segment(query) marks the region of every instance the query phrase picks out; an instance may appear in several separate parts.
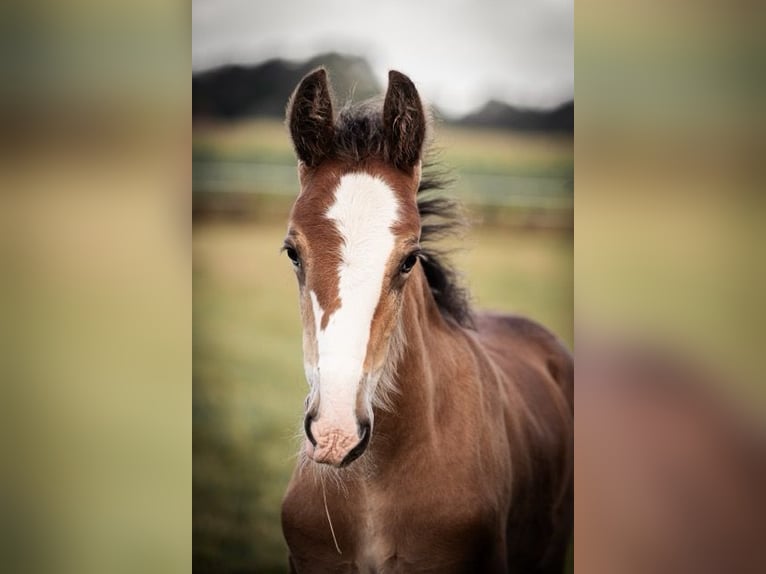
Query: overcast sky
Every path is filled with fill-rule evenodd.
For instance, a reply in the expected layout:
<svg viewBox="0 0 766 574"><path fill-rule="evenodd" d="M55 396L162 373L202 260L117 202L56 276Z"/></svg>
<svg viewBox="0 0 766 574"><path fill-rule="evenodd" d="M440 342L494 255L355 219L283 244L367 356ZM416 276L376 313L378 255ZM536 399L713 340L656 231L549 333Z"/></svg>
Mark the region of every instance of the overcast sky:
<svg viewBox="0 0 766 574"><path fill-rule="evenodd" d="M266 2L251 0L193 0L193 69L197 71L227 63L257 63L273 57L304 59L325 51L332 50L366 57L384 86L388 69L397 69L407 74L415 81L424 97L449 113L462 114L479 107L490 97L527 107L551 107L573 97L573 0L317 0L277 0Z"/></svg>

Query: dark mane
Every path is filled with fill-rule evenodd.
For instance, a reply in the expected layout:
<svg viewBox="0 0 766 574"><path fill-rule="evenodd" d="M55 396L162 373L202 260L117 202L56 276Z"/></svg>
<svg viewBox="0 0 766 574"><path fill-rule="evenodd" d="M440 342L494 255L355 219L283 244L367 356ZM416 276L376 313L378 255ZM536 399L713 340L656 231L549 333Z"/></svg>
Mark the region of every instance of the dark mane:
<svg viewBox="0 0 766 574"><path fill-rule="evenodd" d="M417 203L421 219L421 240L422 254L421 261L430 289L443 316L465 327L473 327L473 319L468 290L462 284L460 275L448 259L449 252L438 247L439 240L452 236L466 227L459 202L439 194L449 186L452 181L445 169L440 166L432 152L426 149ZM381 99L372 99L356 104L348 103L341 109L335 122L333 155L342 160L357 163L369 158L385 157Z"/></svg>

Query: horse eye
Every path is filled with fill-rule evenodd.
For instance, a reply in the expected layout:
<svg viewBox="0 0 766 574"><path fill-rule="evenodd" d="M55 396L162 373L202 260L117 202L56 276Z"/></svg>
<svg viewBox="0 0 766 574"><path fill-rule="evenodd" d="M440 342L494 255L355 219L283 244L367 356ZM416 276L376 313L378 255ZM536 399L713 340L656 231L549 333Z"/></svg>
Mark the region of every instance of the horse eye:
<svg viewBox="0 0 766 574"><path fill-rule="evenodd" d="M402 263L400 269L401 273L405 274L410 272L416 263L418 259L418 253L411 253Z"/></svg>
<svg viewBox="0 0 766 574"><path fill-rule="evenodd" d="M299 266L300 262L298 254L296 250L292 247L286 247L285 251L286 251L287 255L294 265Z"/></svg>

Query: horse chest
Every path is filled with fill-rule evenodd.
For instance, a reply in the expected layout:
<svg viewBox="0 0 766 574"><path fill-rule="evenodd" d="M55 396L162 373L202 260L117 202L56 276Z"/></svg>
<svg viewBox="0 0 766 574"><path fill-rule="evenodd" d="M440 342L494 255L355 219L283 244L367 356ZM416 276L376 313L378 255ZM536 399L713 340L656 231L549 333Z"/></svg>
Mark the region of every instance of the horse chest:
<svg viewBox="0 0 766 574"><path fill-rule="evenodd" d="M429 501L422 497L414 497L403 484L395 492L367 486L360 489L358 510L355 564L360 574L375 574L428 571L441 562L445 565L440 571L451 572L450 565L461 562L471 550L469 541L478 531L484 517L479 511L468 516L453 514L452 505L447 501L437 499Z"/></svg>
<svg viewBox="0 0 766 574"><path fill-rule="evenodd" d="M387 520L387 516L390 510L388 499L378 489L364 486L360 490L359 535L357 549L357 563L361 573L375 573L383 571L386 563L396 555L396 541Z"/></svg>
<svg viewBox="0 0 766 574"><path fill-rule="evenodd" d="M328 510L324 509L321 491L314 491L310 483L301 484L307 489L293 489L285 500L283 523L295 572L346 572L358 574L378 574L432 572L494 571L483 566L469 567L477 555L485 556L488 551L486 540L498 540L497 533L486 528L497 519L478 504L457 505L453 490L433 489L426 491L412 488L409 482L392 485L361 484L340 496L329 496ZM329 511L341 553L335 548L327 515Z"/></svg>

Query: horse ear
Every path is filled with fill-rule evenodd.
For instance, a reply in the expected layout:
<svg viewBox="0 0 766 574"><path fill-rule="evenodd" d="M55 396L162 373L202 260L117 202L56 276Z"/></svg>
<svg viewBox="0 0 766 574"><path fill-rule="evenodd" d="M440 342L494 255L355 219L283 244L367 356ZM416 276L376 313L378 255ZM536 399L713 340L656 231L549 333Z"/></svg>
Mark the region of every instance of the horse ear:
<svg viewBox="0 0 766 574"><path fill-rule="evenodd" d="M293 93L290 99L287 110L287 121L294 148L299 160L309 167L313 167L317 165L330 153L334 136L334 125L331 90L328 81L327 74L325 68L320 68L305 76Z"/></svg>
<svg viewBox="0 0 766 574"><path fill-rule="evenodd" d="M389 83L384 103L383 112L384 129L387 157L398 169L410 169L420 161L423 149L426 131L426 116L417 89L411 80L405 75L392 69L389 73Z"/></svg>

